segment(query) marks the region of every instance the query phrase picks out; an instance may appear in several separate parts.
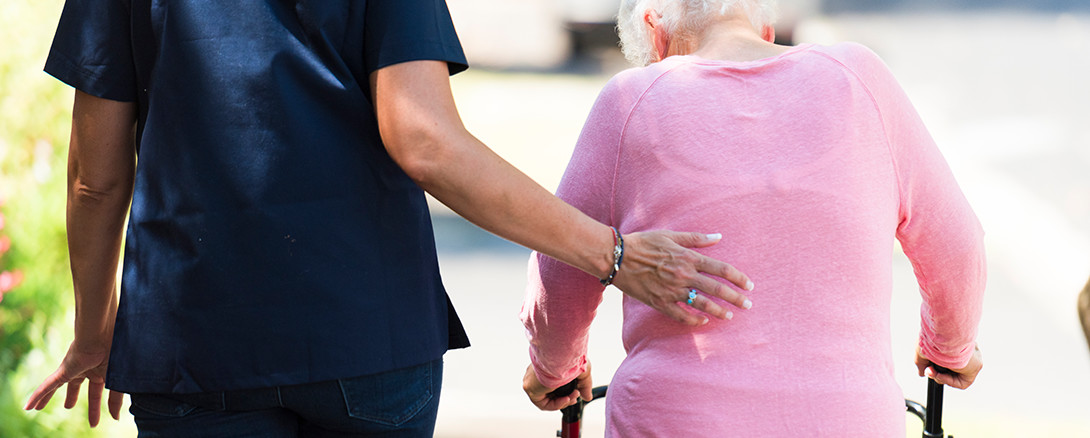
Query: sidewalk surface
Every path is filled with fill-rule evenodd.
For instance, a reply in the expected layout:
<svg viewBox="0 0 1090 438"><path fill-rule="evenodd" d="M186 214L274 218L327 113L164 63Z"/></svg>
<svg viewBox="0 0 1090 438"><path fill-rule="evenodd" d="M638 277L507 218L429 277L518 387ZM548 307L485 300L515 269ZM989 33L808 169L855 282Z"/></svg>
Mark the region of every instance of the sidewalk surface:
<svg viewBox="0 0 1090 438"><path fill-rule="evenodd" d="M978 12L934 15L845 15L805 20L795 34L800 41L827 43L851 39L868 45L885 59L913 100L937 140L986 229L990 273L984 318L979 338L987 365L970 391L947 390L944 427L958 437L1090 437L1090 355L1076 319L1075 298L1090 273L1090 71L1090 15L990 13ZM474 344L471 349L449 352L437 437L551 437L559 424L560 414L539 412L521 395L520 382L527 363L526 343L517 315L522 299L528 251L495 239L437 208L436 216L442 274ZM453 78L459 109L470 131L547 188L555 189L585 116L599 89L619 65L614 58L602 74L548 74L472 71ZM900 255L895 262L893 339L898 379L908 397L923 401L926 383L916 376L912 360L918 324L919 299L909 263ZM619 339L619 291L609 290L592 332L590 351L596 382L606 383L624 355ZM602 402L588 407L584 434L601 437ZM909 436L920 436L915 420L909 418ZM759 304L759 289L752 297Z"/></svg>

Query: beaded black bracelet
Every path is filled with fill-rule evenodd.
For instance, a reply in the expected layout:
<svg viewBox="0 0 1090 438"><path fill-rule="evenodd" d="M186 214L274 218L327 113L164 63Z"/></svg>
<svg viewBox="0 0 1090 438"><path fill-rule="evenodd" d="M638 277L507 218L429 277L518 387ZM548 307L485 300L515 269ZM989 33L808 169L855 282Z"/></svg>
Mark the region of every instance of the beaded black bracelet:
<svg viewBox="0 0 1090 438"><path fill-rule="evenodd" d="M623 237L619 231L614 227L610 227L615 239L615 245L613 253L614 261L612 269L607 278L599 280L603 286L608 286L612 284L615 277L620 268L624 253L624 242Z"/></svg>

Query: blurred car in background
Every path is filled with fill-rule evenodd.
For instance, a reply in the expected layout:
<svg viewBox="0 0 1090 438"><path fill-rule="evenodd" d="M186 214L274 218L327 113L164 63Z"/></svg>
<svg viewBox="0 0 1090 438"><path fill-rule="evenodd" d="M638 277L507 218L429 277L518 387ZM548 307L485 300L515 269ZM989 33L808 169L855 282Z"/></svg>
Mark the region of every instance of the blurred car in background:
<svg viewBox="0 0 1090 438"><path fill-rule="evenodd" d="M560 15L564 24L573 34L573 38L578 47L580 40L589 36L595 41L600 38L602 28L606 28L610 33L615 33L616 17L619 6L619 0L562 0L556 3L561 11ZM779 18L776 26L777 32L777 41L783 44L793 44L792 36L795 25L801 18L814 15L820 12L820 0L778 0Z"/></svg>
<svg viewBox="0 0 1090 438"><path fill-rule="evenodd" d="M479 67L509 69L556 69L576 58L598 50L616 48L618 42L615 27L620 0L447 0L450 10L470 63ZM777 25L777 42L791 45L795 24L803 18L819 13L821 0L780 0L780 18Z"/></svg>

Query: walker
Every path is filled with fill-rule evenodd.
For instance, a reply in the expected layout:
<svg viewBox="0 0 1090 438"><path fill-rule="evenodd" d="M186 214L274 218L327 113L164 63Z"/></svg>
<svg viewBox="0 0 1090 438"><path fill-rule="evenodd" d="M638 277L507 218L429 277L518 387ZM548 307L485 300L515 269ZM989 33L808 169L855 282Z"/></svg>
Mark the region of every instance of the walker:
<svg viewBox="0 0 1090 438"><path fill-rule="evenodd" d="M944 385L929 378L928 383L927 403L926 407L917 402L905 399L906 411L918 416L924 424L922 438L954 438L944 434L941 424L942 418L943 392ZM580 399L576 403L568 407L561 409L562 417L561 429L557 431L556 436L562 438L581 438L581 420L584 408L589 402ZM555 390L549 394L550 399L569 394L576 389L576 381L573 381ZM606 396L608 386L599 386L592 389L593 400L597 400ZM949 370L932 364L936 372L947 374L954 374Z"/></svg>

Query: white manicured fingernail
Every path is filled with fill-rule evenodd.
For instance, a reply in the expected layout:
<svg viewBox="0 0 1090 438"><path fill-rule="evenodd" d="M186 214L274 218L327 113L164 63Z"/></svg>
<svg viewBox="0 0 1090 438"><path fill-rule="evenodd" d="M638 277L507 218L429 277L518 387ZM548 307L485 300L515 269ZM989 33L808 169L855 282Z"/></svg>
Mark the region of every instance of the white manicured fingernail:
<svg viewBox="0 0 1090 438"><path fill-rule="evenodd" d="M727 320L731 320L733 317L733 312L729 311L727 311L725 315L725 317Z"/></svg>
<svg viewBox="0 0 1090 438"><path fill-rule="evenodd" d="M706 237L710 240L719 240L722 238L722 234L720 233L716 233L712 234L707 234Z"/></svg>
<svg viewBox="0 0 1090 438"><path fill-rule="evenodd" d="M748 291L752 291L754 288L754 284L752 281L748 280L747 279L746 288L744 288Z"/></svg>
<svg viewBox="0 0 1090 438"><path fill-rule="evenodd" d="M742 307L746 309L750 309L752 307L752 303L750 300L746 299L742 304Z"/></svg>

